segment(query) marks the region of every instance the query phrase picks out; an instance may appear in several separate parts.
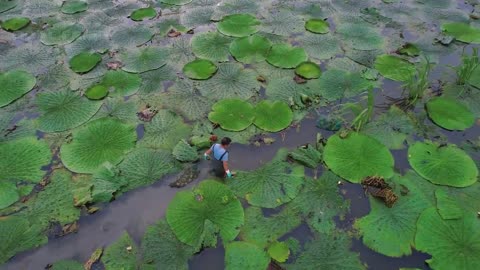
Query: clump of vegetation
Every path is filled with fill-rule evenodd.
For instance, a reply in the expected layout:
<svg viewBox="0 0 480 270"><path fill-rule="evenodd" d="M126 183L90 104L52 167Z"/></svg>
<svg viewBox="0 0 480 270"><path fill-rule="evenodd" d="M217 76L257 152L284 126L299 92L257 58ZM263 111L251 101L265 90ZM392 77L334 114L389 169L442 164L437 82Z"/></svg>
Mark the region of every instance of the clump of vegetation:
<svg viewBox="0 0 480 270"><path fill-rule="evenodd" d="M360 131L365 124L369 122L372 118L374 109L374 100L373 87L370 87L367 92L366 100L366 104L359 102L350 102L343 104L340 110L340 115L341 113L342 118L353 114L353 119L351 123L351 127L356 131Z"/></svg>
<svg viewBox="0 0 480 270"><path fill-rule="evenodd" d="M456 72L457 78L456 83L459 85L463 85L467 84L472 75L474 71L479 65L480 63L479 59L478 50L477 48L473 48L472 54L470 55L466 54L464 50L462 53L461 60L462 61L461 65L460 65L456 67L450 67Z"/></svg>
<svg viewBox="0 0 480 270"><path fill-rule="evenodd" d="M425 93L429 86L429 81L428 79L432 66L428 59L429 58L425 58L425 63L418 67L414 75L410 77L403 85L404 91L408 91L408 96L406 100L403 101L401 105L405 108L409 108L414 107L418 100L422 99Z"/></svg>

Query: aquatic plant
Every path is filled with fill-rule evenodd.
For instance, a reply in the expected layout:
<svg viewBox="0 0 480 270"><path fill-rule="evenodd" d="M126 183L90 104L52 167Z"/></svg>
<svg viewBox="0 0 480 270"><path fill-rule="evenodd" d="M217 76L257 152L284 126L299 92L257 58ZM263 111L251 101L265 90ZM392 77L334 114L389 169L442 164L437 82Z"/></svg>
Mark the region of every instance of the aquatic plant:
<svg viewBox="0 0 480 270"><path fill-rule="evenodd" d="M417 102L418 101L423 98L424 95L430 84L429 80L429 76L431 68L431 64L427 58L425 58L425 62L421 66L416 69L414 69L414 73L404 81L403 88L408 93L408 97L405 101L404 106L409 107L414 107Z"/></svg>
<svg viewBox="0 0 480 270"><path fill-rule="evenodd" d="M460 65L456 67L452 67L453 70L455 70L457 77L456 83L460 85L463 85L469 82L474 72L480 64L480 62L478 52L478 48L472 48L472 55L467 55L463 50L461 57L461 63Z"/></svg>

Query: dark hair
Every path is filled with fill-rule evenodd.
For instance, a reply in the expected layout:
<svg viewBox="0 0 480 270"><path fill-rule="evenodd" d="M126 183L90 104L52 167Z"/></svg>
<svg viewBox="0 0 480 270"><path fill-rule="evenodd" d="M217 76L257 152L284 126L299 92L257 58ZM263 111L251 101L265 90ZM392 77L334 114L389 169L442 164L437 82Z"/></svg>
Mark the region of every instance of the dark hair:
<svg viewBox="0 0 480 270"><path fill-rule="evenodd" d="M225 146L230 144L232 140L228 137L224 137L223 139L222 137L221 144L222 145L224 145Z"/></svg>

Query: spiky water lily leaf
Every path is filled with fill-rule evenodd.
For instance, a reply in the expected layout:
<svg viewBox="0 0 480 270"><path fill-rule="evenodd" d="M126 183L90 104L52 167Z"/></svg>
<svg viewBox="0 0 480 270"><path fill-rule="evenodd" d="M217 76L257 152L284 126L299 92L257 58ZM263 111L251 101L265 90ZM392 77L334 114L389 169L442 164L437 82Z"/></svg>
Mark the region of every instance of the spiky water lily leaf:
<svg viewBox="0 0 480 270"><path fill-rule="evenodd" d="M353 48L357 50L371 50L382 49L384 43L383 39L381 35L376 29L369 26L369 24L355 23L342 23L336 26L336 33L341 37L341 41L345 43L348 47Z"/></svg>
<svg viewBox="0 0 480 270"><path fill-rule="evenodd" d="M35 121L27 119L23 119L18 122L14 121L16 113L10 112L6 112L4 111L0 113L0 142L5 142L19 139L27 137L34 137L37 129ZM14 128L12 131L12 126Z"/></svg>
<svg viewBox="0 0 480 270"><path fill-rule="evenodd" d="M477 44L480 43L480 29L472 26L468 24L460 22L452 22L450 23L444 23L441 27L442 31L460 41L468 43L473 43Z"/></svg>
<svg viewBox="0 0 480 270"><path fill-rule="evenodd" d="M301 18L302 17L288 10L281 10L278 12L272 12L262 23L261 29L265 32L283 36L289 36L293 33L303 32L303 28L304 22Z"/></svg>
<svg viewBox="0 0 480 270"><path fill-rule="evenodd" d="M10 10L16 7L18 3L16 0L0 0L0 13Z"/></svg>
<svg viewBox="0 0 480 270"><path fill-rule="evenodd" d="M156 91L161 93L163 90L163 82L176 79L176 75L174 69L169 65L164 65L158 69L142 73L140 75L142 83L139 89L139 94L148 94Z"/></svg>
<svg viewBox="0 0 480 270"><path fill-rule="evenodd" d="M83 52L81 53L76 55L72 58L70 59L69 63L70 67L74 72L79 73L84 73L88 72L94 68L102 59L100 54L97 53L93 53Z"/></svg>
<svg viewBox="0 0 480 270"><path fill-rule="evenodd" d="M285 68L294 68L300 64L308 59L308 55L306 53L303 48L298 47L294 47L288 44L274 44L271 49L267 57L266 61L276 67Z"/></svg>
<svg viewBox="0 0 480 270"><path fill-rule="evenodd" d="M245 172L239 172L234 180L227 181L229 187L234 191L237 196L245 197L251 205L269 208L274 208L290 201L295 198L298 194L304 181L304 167L296 165L292 166L286 162L282 160L286 155L285 151L280 150L272 161L253 171Z"/></svg>
<svg viewBox="0 0 480 270"><path fill-rule="evenodd" d="M286 128L289 126L293 119L293 113L289 106L285 103L281 101L275 101L263 100L256 105L255 110L255 115L254 124L259 128L266 131L273 132L277 132Z"/></svg>
<svg viewBox="0 0 480 270"><path fill-rule="evenodd" d="M289 203L287 207L293 211L301 214L307 222L307 223L314 231L325 233L331 232L335 227L335 223L333 219L336 215L341 217L347 213L349 206L349 202L347 201L339 194L338 183L341 179L330 171L326 171L319 179L306 178L304 187L303 188L295 199Z"/></svg>
<svg viewBox="0 0 480 270"><path fill-rule="evenodd" d="M474 125L475 121L475 117L471 111L464 105L460 103L453 99L445 97L437 97L430 100L426 105L427 111L429 116L435 123L444 128L450 130L464 130Z"/></svg>
<svg viewBox="0 0 480 270"><path fill-rule="evenodd" d="M187 32L190 29L188 29L179 22L178 18L174 18L170 19L164 19L162 20L156 25L158 29L158 35L161 36L167 36L168 32L172 30L172 29L177 31L183 33Z"/></svg>
<svg viewBox="0 0 480 270"><path fill-rule="evenodd" d="M256 14L258 10L259 6L257 2L253 0L223 0L218 4L216 6L214 12L211 19L215 21L220 21L224 16L234 14L238 14L247 13Z"/></svg>
<svg viewBox="0 0 480 270"><path fill-rule="evenodd" d="M251 35L253 36L244 37L236 39L231 43L229 48L230 52L237 61L247 64L258 62L265 60L268 54L271 47L271 42L266 38L262 36L258 35Z"/></svg>
<svg viewBox="0 0 480 270"><path fill-rule="evenodd" d="M271 258L277 261L282 263L286 261L288 258L290 254L290 252L289 248L287 244L283 242L275 242L269 246L267 251Z"/></svg>
<svg viewBox="0 0 480 270"><path fill-rule="evenodd" d="M127 180L126 186L121 189L125 190L129 190L154 183L167 174L177 172L180 168L171 154L165 151L152 149L138 148L129 153L122 162L118 165L120 172L120 176Z"/></svg>
<svg viewBox="0 0 480 270"><path fill-rule="evenodd" d="M30 224L27 218L26 219L14 216L7 216L0 219L0 241L3 243L0 246L0 263L4 263L18 252L24 251L41 245L47 243L48 239L41 232L41 228L39 228L38 224Z"/></svg>
<svg viewBox="0 0 480 270"><path fill-rule="evenodd" d="M209 113L208 117L211 122L218 124L224 129L232 131L240 131L245 129L252 124L255 117L255 111L253 105L248 102L238 99L225 99L215 103L212 107L212 112Z"/></svg>
<svg viewBox="0 0 480 270"><path fill-rule="evenodd" d="M125 71L132 73L140 73L148 71L157 69L165 65L168 57L168 50L163 48L153 47L145 47L138 49L130 50L122 54L121 54L120 58L124 66L121 68Z"/></svg>
<svg viewBox="0 0 480 270"><path fill-rule="evenodd" d="M73 14L82 12L87 10L88 8L88 3L84 1L80 0L71 0L67 1L64 1L61 8L61 11L66 14Z"/></svg>
<svg viewBox="0 0 480 270"><path fill-rule="evenodd" d="M102 167L93 174L92 179L92 183L93 185L91 193L92 197L92 202L109 202L113 198L114 194L120 190L128 184L128 180L120 176L118 169L109 163L105 163Z"/></svg>
<svg viewBox="0 0 480 270"><path fill-rule="evenodd" d="M101 258L101 261L105 267L106 270L115 270L119 269L132 270L136 269L138 248L136 247L135 243L126 231L118 240L109 246L105 249Z"/></svg>
<svg viewBox="0 0 480 270"><path fill-rule="evenodd" d="M268 85L266 89L266 94L269 99L280 100L286 102L290 105L297 105L300 107L304 107L305 105L303 101L302 102L303 97L309 96L314 94L312 90L308 84L298 84L290 78L286 77L271 81Z"/></svg>
<svg viewBox="0 0 480 270"><path fill-rule="evenodd" d="M189 3L193 1L191 0L160 0L160 2L173 5L184 5Z"/></svg>
<svg viewBox="0 0 480 270"><path fill-rule="evenodd" d="M118 48L133 47L142 45L151 40L154 35L154 31L151 29L144 26L136 26L132 27L126 28L124 27L120 27L112 34L111 38L112 40Z"/></svg>
<svg viewBox="0 0 480 270"><path fill-rule="evenodd" d="M38 85L43 89L51 90L51 91L55 90L64 89L70 84L70 80L72 76L75 76L73 72L64 65L56 65L49 69L46 74L41 74L38 78Z"/></svg>
<svg viewBox="0 0 480 270"><path fill-rule="evenodd" d="M386 113L382 114L376 119L366 124L364 128L362 129L362 133L370 136L376 139L380 142L386 146L391 149L403 149L405 140L414 130L414 125L412 119L400 109L396 106L392 106Z"/></svg>
<svg viewBox="0 0 480 270"><path fill-rule="evenodd" d="M103 118L91 122L77 130L73 131L73 139L71 143L62 145L60 153L63 164L71 171L79 173L94 173L104 162L109 162L113 164L117 164L123 159L123 155L129 151L135 146L136 136L135 128L130 125L122 123L121 121L109 118Z"/></svg>
<svg viewBox="0 0 480 270"><path fill-rule="evenodd" d="M304 250L296 260L294 263L288 265L287 269L298 270L320 269L328 270L335 270L339 269L350 270L361 270L366 269L360 260L359 255L351 251L350 250L351 241L346 233L342 232L337 233L321 234L316 237L305 245Z"/></svg>
<svg viewBox="0 0 480 270"><path fill-rule="evenodd" d="M82 35L84 31L84 27L80 24L76 23L58 23L41 33L40 40L43 44L48 45L64 45L72 42Z"/></svg>
<svg viewBox="0 0 480 270"><path fill-rule="evenodd" d="M480 223L475 213L465 213L462 219L445 220L440 216L434 207L424 211L419 218L417 224L417 232L415 238L416 248L421 251L426 252L432 255L432 259L426 261L433 269L447 270L445 269L477 269L480 265L480 237L479 233L480 227Z"/></svg>
<svg viewBox="0 0 480 270"><path fill-rule="evenodd" d="M260 25L260 21L256 19L255 15L247 14L234 14L232 15L228 15L222 18L222 19L217 25L218 31L225 35L229 36L238 37L244 37L258 32L258 25Z"/></svg>
<svg viewBox="0 0 480 270"><path fill-rule="evenodd" d="M47 92L38 94L36 101L39 108L42 113L38 120L39 122L39 130L46 132L56 132L68 130L76 127L88 121L99 110L102 105L102 102L90 101L80 96L71 91L63 91L59 92Z"/></svg>
<svg viewBox="0 0 480 270"><path fill-rule="evenodd" d="M370 176L378 176L386 178L393 176L393 170L394 160L389 150L382 144L376 140L368 136L353 132L343 138L338 134L329 138L324 151L324 160L327 165L333 172L351 182L358 183L364 178Z"/></svg>
<svg viewBox="0 0 480 270"><path fill-rule="evenodd" d="M294 151L288 155L296 161L307 167L314 168L318 167L319 164L322 160L322 152L317 149L316 147L309 144L306 145L298 148Z"/></svg>
<svg viewBox="0 0 480 270"><path fill-rule="evenodd" d="M101 84L97 84L90 87L85 91L85 95L88 99L93 100L100 100L107 96L109 92L108 90L109 90L106 86Z"/></svg>
<svg viewBox="0 0 480 270"><path fill-rule="evenodd" d="M156 17L157 15L157 13L155 9L151 7L147 7L149 8L141 8L134 11L130 14L130 18L135 21L142 21L145 19L151 19Z"/></svg>
<svg viewBox="0 0 480 270"><path fill-rule="evenodd" d="M27 181L36 183L40 181L45 172L40 168L49 164L51 158L51 154L48 146L45 142L37 140L34 136L0 143L0 180L8 180Z"/></svg>
<svg viewBox="0 0 480 270"><path fill-rule="evenodd" d="M87 34L83 35L77 39L72 43L67 45L65 48L66 52L69 57L72 57L82 52L98 52L102 53L106 51L110 46L107 38L101 33L94 33L92 34Z"/></svg>
<svg viewBox="0 0 480 270"><path fill-rule="evenodd" d="M185 162L192 162L198 160L199 158L198 152L196 147L189 144L184 140L182 140L178 142L178 143L173 149L172 153L175 158L180 161Z"/></svg>
<svg viewBox="0 0 480 270"><path fill-rule="evenodd" d="M332 58L343 53L343 51L337 38L331 34L319 35L308 32L298 38L299 46L305 49L305 50L311 58L322 60Z"/></svg>
<svg viewBox="0 0 480 270"><path fill-rule="evenodd" d="M51 270L83 270L84 268L82 263L72 260L62 260L56 262L51 266Z"/></svg>
<svg viewBox="0 0 480 270"><path fill-rule="evenodd" d="M19 193L15 184L16 183L6 181L2 181L1 183L0 181L0 209L6 208L7 207L16 202L19 198Z"/></svg>
<svg viewBox="0 0 480 270"><path fill-rule="evenodd" d="M375 61L375 67L380 73L383 77L397 81L406 81L414 75L416 71L414 65L398 57L392 55L388 55L384 54L377 57Z"/></svg>
<svg viewBox="0 0 480 270"><path fill-rule="evenodd" d="M114 96L129 96L136 93L140 86L142 82L140 75L136 74L128 73L124 71L119 70L115 71L112 70L107 72L103 78L100 84L109 88L113 90L111 94Z"/></svg>
<svg viewBox="0 0 480 270"><path fill-rule="evenodd" d="M156 268L160 268L182 270L188 270L188 262L195 252L194 248L179 241L168 224L163 218L154 225L148 226L142 240L143 261L145 264L155 266Z"/></svg>
<svg viewBox="0 0 480 270"><path fill-rule="evenodd" d="M402 46L403 47L399 49L398 52L400 54L411 56L416 56L420 55L421 51L415 44L410 43L406 43L406 44Z"/></svg>
<svg viewBox="0 0 480 270"><path fill-rule="evenodd" d="M256 134L258 133L258 129L253 125L250 126L244 130L240 131L228 131L221 128L214 129L214 134L216 134L219 138L228 137L232 139L235 143L242 144L247 144L251 143L250 139Z"/></svg>
<svg viewBox="0 0 480 270"><path fill-rule="evenodd" d="M2 22L0 22L1 27L5 30L8 31L17 31L27 26L31 22L29 18L23 17L18 17L14 18L8 19Z"/></svg>
<svg viewBox="0 0 480 270"><path fill-rule="evenodd" d="M217 71L217 66L212 62L208 60L202 59L197 59L193 61L188 63L184 66L182 70L185 75L191 79L204 80L205 80L209 78Z"/></svg>
<svg viewBox="0 0 480 270"><path fill-rule="evenodd" d="M210 221L219 231L222 238L225 243L232 240L238 235L240 226L244 223L244 214L243 209L239 201L232 192L224 185L213 180L203 180L198 187L190 191L182 191L177 193L167 208L166 217L168 223L179 240L192 246L196 246L201 238L205 228L205 222Z"/></svg>
<svg viewBox="0 0 480 270"><path fill-rule="evenodd" d="M360 73L352 73L347 71L336 69L329 69L324 73L323 73L319 80L319 85L321 96L330 101L336 100L340 99L344 97L350 97L358 95L375 84L370 81L364 79Z"/></svg>
<svg viewBox="0 0 480 270"><path fill-rule="evenodd" d="M243 68L242 65L234 63L224 63L219 65L218 70L214 77L209 80L200 83L198 87L202 94L205 96L211 97L217 100L224 99L238 98L246 100L253 96L260 89L260 85L256 78L256 73L252 70Z"/></svg>
<svg viewBox="0 0 480 270"><path fill-rule="evenodd" d="M225 260L225 266L227 270L236 270L241 269L250 270L265 269L269 266L270 259L266 252L257 246L246 242L233 242L226 245Z"/></svg>
<svg viewBox="0 0 480 270"><path fill-rule="evenodd" d="M36 78L28 72L20 70L14 70L3 73L0 73L0 85L2 86L2 90L0 94L0 107L4 107L22 96L32 90L36 84Z"/></svg>
<svg viewBox="0 0 480 270"><path fill-rule="evenodd" d="M151 148L158 148L171 150L177 144L179 140L183 139L187 139L190 133L191 129L188 125L184 123L181 117L167 110L160 110L155 116L149 124L145 124L145 137L140 141L140 145Z"/></svg>
<svg viewBox="0 0 480 270"><path fill-rule="evenodd" d="M296 67L295 72L298 75L304 78L309 79L319 78L321 74L321 70L319 66L315 63L311 62L304 62L302 63Z"/></svg>
<svg viewBox="0 0 480 270"><path fill-rule="evenodd" d="M186 10L186 12L181 15L181 24L190 29L201 26L206 25L211 23L210 17L211 18L214 11L214 6L207 5L205 6L197 7Z"/></svg>
<svg viewBox="0 0 480 270"><path fill-rule="evenodd" d="M326 21L322 19L309 19L305 24L305 26L306 30L307 30L314 33L325 34L329 32L329 23Z"/></svg>
<svg viewBox="0 0 480 270"><path fill-rule="evenodd" d="M41 46L35 45L31 43L27 43L22 46L15 47L0 55L0 68L8 70L16 69L25 70L29 71L30 73L37 74L42 72L46 68L54 64L57 58L58 50L52 47L48 46Z"/></svg>
<svg viewBox="0 0 480 270"><path fill-rule="evenodd" d="M455 187L464 187L472 185L477 181L478 173L478 169L475 163L468 154L454 145L441 146L435 143L429 142L418 142L408 148L409 163L421 176L435 184L452 186Z"/></svg>
<svg viewBox="0 0 480 270"><path fill-rule="evenodd" d="M126 102L123 97L118 97L116 98L108 98L104 100L104 104L94 117L94 118L111 117L116 118L122 121L126 122L135 123L138 121L138 117L136 114L138 111L140 106L135 98L130 98Z"/></svg>
<svg viewBox="0 0 480 270"><path fill-rule="evenodd" d="M231 42L231 38L223 36L217 32L207 32L194 35L191 41L192 49L193 52L197 57L213 61L225 62L228 61L229 53L229 46Z"/></svg>

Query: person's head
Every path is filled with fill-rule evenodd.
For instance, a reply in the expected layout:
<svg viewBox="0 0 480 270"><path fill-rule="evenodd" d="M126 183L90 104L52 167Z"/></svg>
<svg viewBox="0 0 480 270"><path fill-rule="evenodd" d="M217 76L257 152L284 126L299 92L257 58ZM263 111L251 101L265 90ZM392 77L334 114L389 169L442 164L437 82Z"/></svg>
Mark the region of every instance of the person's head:
<svg viewBox="0 0 480 270"><path fill-rule="evenodd" d="M222 137L221 144L221 145L225 147L229 146L232 140L228 137L224 137L223 139Z"/></svg>

